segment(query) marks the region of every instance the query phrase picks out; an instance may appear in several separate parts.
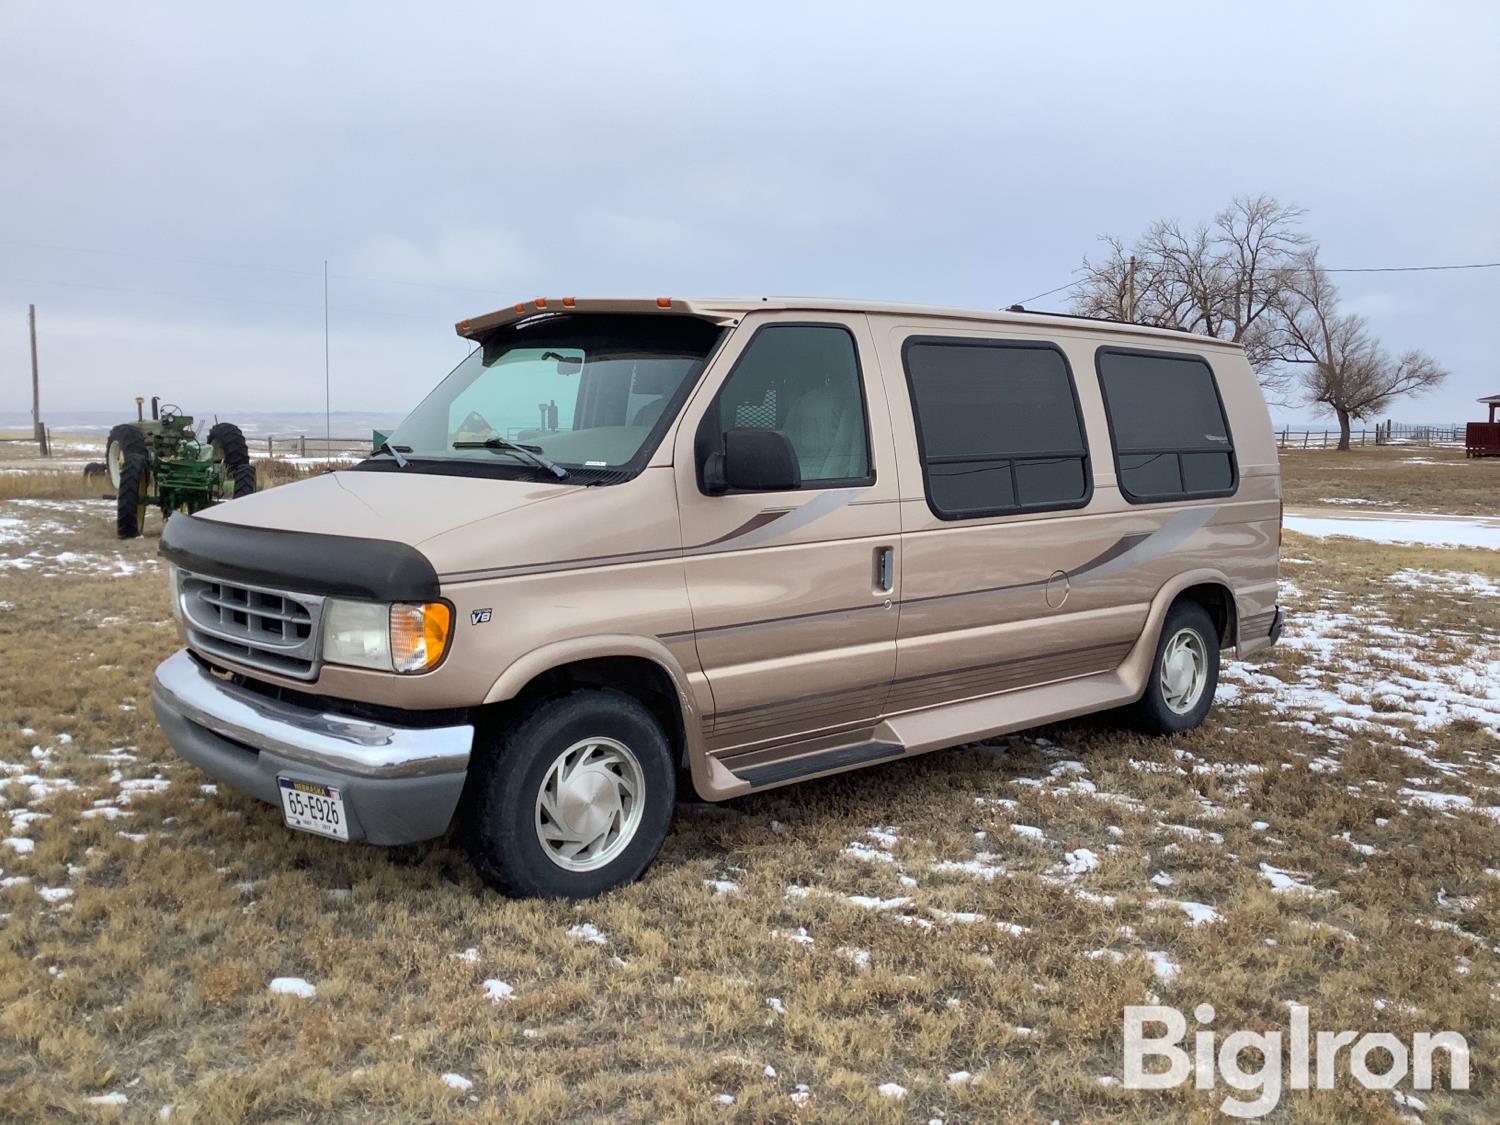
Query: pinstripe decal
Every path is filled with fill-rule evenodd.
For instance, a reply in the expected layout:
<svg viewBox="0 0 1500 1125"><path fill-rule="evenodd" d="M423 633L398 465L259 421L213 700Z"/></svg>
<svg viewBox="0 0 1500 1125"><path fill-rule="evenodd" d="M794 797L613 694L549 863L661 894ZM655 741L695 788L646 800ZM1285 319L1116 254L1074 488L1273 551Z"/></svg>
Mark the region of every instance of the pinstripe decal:
<svg viewBox="0 0 1500 1125"><path fill-rule="evenodd" d="M514 576L564 571L639 562L659 561L743 549L806 526L846 506L887 502L856 500L865 490L836 489L823 492L801 506L761 510L736 528L714 540L688 548L631 552L546 563L450 572L438 575L441 582L472 582Z"/></svg>

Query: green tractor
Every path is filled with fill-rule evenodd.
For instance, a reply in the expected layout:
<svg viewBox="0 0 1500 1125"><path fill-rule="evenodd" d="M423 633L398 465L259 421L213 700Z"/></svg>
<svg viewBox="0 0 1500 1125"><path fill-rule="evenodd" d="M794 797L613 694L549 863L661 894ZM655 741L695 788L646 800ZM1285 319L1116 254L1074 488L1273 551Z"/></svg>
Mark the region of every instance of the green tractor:
<svg viewBox="0 0 1500 1125"><path fill-rule="evenodd" d="M256 491L256 476L241 429L231 423L215 423L201 443L194 434L192 417L181 413L177 407L151 399L151 420L144 417L144 398L136 397L138 421L115 426L109 434L106 458L108 475L117 495L117 534L121 539L140 536L146 508L158 504L165 518L175 511L196 512L224 500L242 497Z"/></svg>

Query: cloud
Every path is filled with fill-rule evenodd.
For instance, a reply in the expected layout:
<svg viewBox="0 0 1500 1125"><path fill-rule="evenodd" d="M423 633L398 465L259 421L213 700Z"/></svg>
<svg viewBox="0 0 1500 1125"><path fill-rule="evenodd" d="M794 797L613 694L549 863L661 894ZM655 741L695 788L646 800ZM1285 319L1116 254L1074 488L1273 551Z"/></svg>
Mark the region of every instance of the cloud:
<svg viewBox="0 0 1500 1125"><path fill-rule="evenodd" d="M1228 8L1169 2L1144 22L1131 6L1090 4L1063 27L1050 9L978 4L866 4L856 20L838 6L772 3L756 14L710 5L507 7L460 0L445 6L333 3L96 5L82 22L70 4L15 0L0 7L0 168L0 238L29 239L29 250L0 240L0 396L0 408L25 408L25 303L44 307L44 379L79 406L231 368L270 406L292 409L321 384L322 261L331 264L336 392L340 368L363 373L348 388L402 404L448 366L454 319L541 294L799 292L997 307L1065 283L1100 231L1132 237L1154 219L1204 220L1238 193L1269 192L1304 205L1329 263L1359 266L1492 259L1500 168L1484 143L1500 93L1492 46L1500 32L1500 5L1464 4L1464 35L1438 41L1423 10L1388 6L1359 26L1359 50L1349 51L1348 17L1284 0L1266 0L1250 25ZM1389 346L1429 348L1456 376L1421 412L1464 417L1492 371L1486 314L1500 299L1500 271L1369 276L1378 291L1354 299ZM113 348L57 337L66 323L107 322ZM1252 89L1254 97L1203 96L1203 92ZM1296 53L1276 38L1294 26Z"/></svg>
<svg viewBox="0 0 1500 1125"><path fill-rule="evenodd" d="M450 228L424 238L388 233L371 236L358 243L348 255L349 271L363 278L398 283L500 289L520 287L533 263L518 237L510 231L495 227Z"/></svg>
<svg viewBox="0 0 1500 1125"><path fill-rule="evenodd" d="M43 384L43 412L118 410L122 418L134 415L133 397L158 395L197 417L258 411L322 411L325 403L322 326L149 319L137 316L58 316L49 321ZM464 357L469 346L452 332L452 324L435 321L428 330L362 328L336 330L330 340L332 405L335 410L406 412Z"/></svg>
<svg viewBox="0 0 1500 1125"><path fill-rule="evenodd" d="M693 231L681 219L659 214L627 213L603 209L592 209L579 214L575 221L580 241L592 250L605 254L674 253L689 247L693 238Z"/></svg>
<svg viewBox="0 0 1500 1125"><path fill-rule="evenodd" d="M1411 313L1420 307L1420 303L1408 297L1385 291L1368 291L1361 293L1353 293L1346 291L1341 294L1341 305L1345 311L1373 318Z"/></svg>

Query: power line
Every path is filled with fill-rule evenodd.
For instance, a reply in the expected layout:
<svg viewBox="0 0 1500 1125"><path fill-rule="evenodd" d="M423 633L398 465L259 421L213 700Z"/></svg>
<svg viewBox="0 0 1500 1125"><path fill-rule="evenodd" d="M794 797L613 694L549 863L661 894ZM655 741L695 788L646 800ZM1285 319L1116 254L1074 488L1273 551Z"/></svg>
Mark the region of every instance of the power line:
<svg viewBox="0 0 1500 1125"><path fill-rule="evenodd" d="M6 276L0 276L0 283L29 286L36 285L121 293L142 297L153 297L192 301L206 300L226 306L254 306L288 310L306 313L310 309L305 305L201 292L193 293L88 282ZM382 310L377 314L383 318L391 317L422 321L430 324L444 322L444 317Z"/></svg>
<svg viewBox="0 0 1500 1125"><path fill-rule="evenodd" d="M150 254L93 247L84 247L54 244L12 239L0 239L0 244L59 252L82 253L180 264L203 265L244 270L271 272L311 277L319 276L313 271L285 267L229 262L224 260Z"/></svg>
<svg viewBox="0 0 1500 1125"><path fill-rule="evenodd" d="M320 278L323 272L289 267L234 262L220 259L158 255L93 247L83 247L0 238L0 245L5 245L60 252L91 254L138 260L274 273L311 278ZM483 294L495 298L496 288L455 285L398 279L388 279L330 273L332 279L368 284L409 286L440 291Z"/></svg>
<svg viewBox="0 0 1500 1125"><path fill-rule="evenodd" d="M1374 273L1397 272L1422 272L1483 269L1500 268L1500 262L1483 262L1477 263L1383 267L1320 267L1324 273ZM1017 303L1024 305L1047 296L1073 288L1086 282L1089 278L1082 278L1066 284L1053 288Z"/></svg>
<svg viewBox="0 0 1500 1125"><path fill-rule="evenodd" d="M1462 264L1386 267L1338 268L1325 268L1323 272L1334 273L1410 272L1459 270L1500 268L1500 262L1491 262L1487 263L1474 263Z"/></svg>
<svg viewBox="0 0 1500 1125"><path fill-rule="evenodd" d="M1064 290L1073 288L1081 284L1088 279L1080 279L1025 299L1018 303L1024 305L1031 302Z"/></svg>

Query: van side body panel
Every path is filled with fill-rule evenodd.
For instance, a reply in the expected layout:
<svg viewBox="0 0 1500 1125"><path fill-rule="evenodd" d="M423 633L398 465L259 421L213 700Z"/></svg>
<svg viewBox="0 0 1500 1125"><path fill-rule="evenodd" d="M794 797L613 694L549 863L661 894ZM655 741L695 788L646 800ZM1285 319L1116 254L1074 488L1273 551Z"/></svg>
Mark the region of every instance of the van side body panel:
<svg viewBox="0 0 1500 1125"><path fill-rule="evenodd" d="M882 590L876 574L879 551L896 549L899 533L897 464L889 429L885 392L864 315L824 313L813 315L751 314L728 341L682 413L676 432L674 465L684 545L684 564L698 657L713 696L714 712L705 735L709 753L728 764L764 765L783 753L786 743L835 732L854 739L881 715L895 664L896 589ZM788 490L707 495L700 486L694 443L702 421L738 361L762 329L777 325L840 329L848 333L856 349L868 420L867 435L873 480Z"/></svg>

